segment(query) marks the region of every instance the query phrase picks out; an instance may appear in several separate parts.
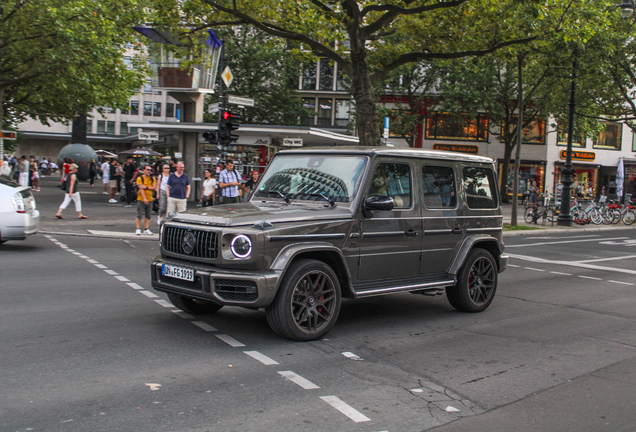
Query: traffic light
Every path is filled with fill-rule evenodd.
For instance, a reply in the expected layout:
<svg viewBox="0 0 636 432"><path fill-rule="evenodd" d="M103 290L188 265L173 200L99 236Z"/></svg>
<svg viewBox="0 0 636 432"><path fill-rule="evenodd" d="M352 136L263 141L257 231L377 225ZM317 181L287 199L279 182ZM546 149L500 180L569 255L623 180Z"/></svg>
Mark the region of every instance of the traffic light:
<svg viewBox="0 0 636 432"><path fill-rule="evenodd" d="M210 130L203 133L203 137L207 142L215 144L217 143L217 131L213 130Z"/></svg>
<svg viewBox="0 0 636 432"><path fill-rule="evenodd" d="M232 134L232 131L239 129L240 125L240 116L229 111L222 111L221 117L219 121L218 134L219 132L219 140L221 145L228 145L233 142L239 139L239 136L235 134Z"/></svg>

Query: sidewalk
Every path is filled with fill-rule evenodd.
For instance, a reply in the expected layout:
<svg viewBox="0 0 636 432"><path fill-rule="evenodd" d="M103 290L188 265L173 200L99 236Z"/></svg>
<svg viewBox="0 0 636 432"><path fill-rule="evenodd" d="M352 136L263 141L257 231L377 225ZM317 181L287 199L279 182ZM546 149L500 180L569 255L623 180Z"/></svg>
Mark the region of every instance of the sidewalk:
<svg viewBox="0 0 636 432"><path fill-rule="evenodd" d="M62 220L56 219L55 214L64 197L64 193L56 187L60 179L59 174L42 178L40 182L41 192L33 192L40 215L40 233L51 234L61 233L71 235L113 238L157 241L159 228L156 222L156 215L151 219L150 228L154 235L135 235L136 203L130 208L125 208L121 201L115 204L108 204L108 195L102 194L103 186L100 178L96 182L92 190L87 182L80 182L79 189L82 202L82 212L89 218L78 221L73 202L64 211ZM553 226L549 223L542 225L527 224L523 218L524 206L519 206L518 224L540 228L536 230L505 231L503 236L536 235L569 232L579 232L613 230L621 228L630 228L635 229L636 225L628 227L621 223L616 225L606 226L602 225L598 226L591 224L580 226L575 224L571 227ZM503 204L503 220L506 225L510 223L512 208L512 204ZM194 207L195 203L188 203L189 207Z"/></svg>

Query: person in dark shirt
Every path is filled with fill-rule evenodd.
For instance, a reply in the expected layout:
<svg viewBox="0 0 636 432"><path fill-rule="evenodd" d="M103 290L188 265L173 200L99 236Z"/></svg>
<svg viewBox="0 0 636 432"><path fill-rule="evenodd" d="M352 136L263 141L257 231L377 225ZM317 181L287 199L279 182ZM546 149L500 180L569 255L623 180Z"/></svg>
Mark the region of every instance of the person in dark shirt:
<svg viewBox="0 0 636 432"><path fill-rule="evenodd" d="M136 179L138 171L137 166L134 164L132 156L128 156L123 166L124 175L124 179L126 198L126 207L131 207L133 196L134 183Z"/></svg>

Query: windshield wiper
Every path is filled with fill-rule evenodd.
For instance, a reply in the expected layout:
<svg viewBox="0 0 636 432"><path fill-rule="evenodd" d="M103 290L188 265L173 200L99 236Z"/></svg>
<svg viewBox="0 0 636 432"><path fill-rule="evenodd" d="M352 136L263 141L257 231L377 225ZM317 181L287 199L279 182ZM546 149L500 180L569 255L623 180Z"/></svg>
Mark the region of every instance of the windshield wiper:
<svg viewBox="0 0 636 432"><path fill-rule="evenodd" d="M285 202L289 204L291 201L291 200L287 195L282 193L282 192L274 190L263 190L265 191L260 191L258 192L269 193L267 194L272 193L277 194L282 198L286 201Z"/></svg>
<svg viewBox="0 0 636 432"><path fill-rule="evenodd" d="M325 201L328 201L331 206L335 206L335 201L332 197L324 195L325 194L319 193L313 193L301 192L300 195L306 195L322 197Z"/></svg>

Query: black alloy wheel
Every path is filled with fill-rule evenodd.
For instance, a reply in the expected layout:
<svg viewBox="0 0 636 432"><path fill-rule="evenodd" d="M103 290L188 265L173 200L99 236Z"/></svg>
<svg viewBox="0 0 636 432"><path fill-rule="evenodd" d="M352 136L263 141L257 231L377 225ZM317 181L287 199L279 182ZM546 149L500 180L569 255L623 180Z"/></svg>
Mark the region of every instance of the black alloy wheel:
<svg viewBox="0 0 636 432"><path fill-rule="evenodd" d="M488 250L478 248L471 251L458 275L457 283L455 286L447 288L446 293L450 303L456 310L467 312L480 312L486 309L492 301L496 293L498 278L497 267L494 259Z"/></svg>

